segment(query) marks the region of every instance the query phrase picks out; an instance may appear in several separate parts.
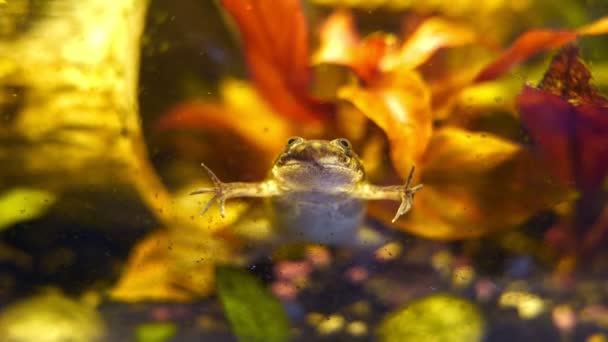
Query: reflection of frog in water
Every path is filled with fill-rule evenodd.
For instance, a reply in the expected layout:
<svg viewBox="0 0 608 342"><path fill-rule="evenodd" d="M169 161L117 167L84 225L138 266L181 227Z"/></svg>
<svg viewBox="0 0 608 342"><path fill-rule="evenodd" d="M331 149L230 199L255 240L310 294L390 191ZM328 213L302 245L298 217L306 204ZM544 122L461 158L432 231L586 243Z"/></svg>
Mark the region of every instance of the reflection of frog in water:
<svg viewBox="0 0 608 342"><path fill-rule="evenodd" d="M214 187L196 190L190 194L214 193L214 195L204 208L201 215L205 213L214 202L218 202L223 217L225 200L238 197L260 197L269 198L272 212L273 225L278 232L282 232L286 240L337 245L351 245L357 242L357 230L361 225L365 210L364 200L400 200L401 204L392 222L411 209L414 193L422 188L422 184L410 188L414 167L405 184L400 186L379 186L370 184L366 181L365 173L360 159L352 150L350 142L345 139L336 139L331 141L317 140L307 140L299 137L289 138L284 150L275 161L269 176L265 181L253 183L223 183L204 165L214 183Z"/></svg>

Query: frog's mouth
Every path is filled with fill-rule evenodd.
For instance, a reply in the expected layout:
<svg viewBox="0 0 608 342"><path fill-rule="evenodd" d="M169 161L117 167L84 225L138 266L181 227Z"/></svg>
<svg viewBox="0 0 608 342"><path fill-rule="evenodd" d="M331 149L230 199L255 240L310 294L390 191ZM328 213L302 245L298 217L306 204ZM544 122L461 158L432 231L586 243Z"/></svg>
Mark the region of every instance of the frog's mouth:
<svg viewBox="0 0 608 342"><path fill-rule="evenodd" d="M314 167L339 167L348 168L351 160L351 157L341 153L332 153L333 151L315 149L313 148L307 148L296 152L285 155L278 162L283 165L310 165Z"/></svg>
<svg viewBox="0 0 608 342"><path fill-rule="evenodd" d="M317 169L321 170L322 169L339 169L348 170L352 169L347 165L349 164L344 164L336 162L326 162L314 160L303 160L291 159L282 163L281 162L281 167L293 168L304 167L308 167Z"/></svg>
<svg viewBox="0 0 608 342"><path fill-rule="evenodd" d="M276 165L273 169L273 176L282 183L287 184L289 188L296 189L303 189L307 191L313 190L322 192L351 185L358 181L359 176L357 172L346 165L338 163L330 163L315 161L290 160L280 165Z"/></svg>

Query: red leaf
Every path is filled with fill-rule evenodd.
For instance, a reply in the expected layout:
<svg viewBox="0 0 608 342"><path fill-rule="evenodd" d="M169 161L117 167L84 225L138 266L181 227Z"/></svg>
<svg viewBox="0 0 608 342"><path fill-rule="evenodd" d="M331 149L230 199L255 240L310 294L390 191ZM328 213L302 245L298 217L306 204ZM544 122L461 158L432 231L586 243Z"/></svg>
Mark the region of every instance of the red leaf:
<svg viewBox="0 0 608 342"><path fill-rule="evenodd" d="M579 150L579 155L581 170L579 177L581 185L586 188L597 188L603 181L608 173L608 108L588 105L583 105L576 108L577 118L577 137L582 143Z"/></svg>
<svg viewBox="0 0 608 342"><path fill-rule="evenodd" d="M535 141L543 157L547 162L556 177L564 183L569 184L574 183L574 170L571 168L574 163L570 143L570 141L573 137L571 123L574 119L575 112L573 107L566 101L555 95L537 90L530 87L526 86L518 98L518 105L522 121Z"/></svg>
<svg viewBox="0 0 608 342"><path fill-rule="evenodd" d="M558 31L542 29L536 30L531 30L523 34L505 51L493 62L482 69L473 82L481 82L495 79L501 76L512 66L523 61L536 54L542 51L561 47L571 42L580 36L597 35L608 33L608 17L603 17L591 23L576 30L558 30Z"/></svg>
<svg viewBox="0 0 608 342"><path fill-rule="evenodd" d="M309 65L308 29L305 17L299 0L266 1L258 0L222 0L222 5L234 19L240 31L251 76L260 92L277 111L290 118L305 122L320 123L324 118L322 110L308 95L311 73Z"/></svg>
<svg viewBox="0 0 608 342"><path fill-rule="evenodd" d="M608 106L608 101L601 96L595 87L591 85L591 74L579 58L579 49L575 46L570 46L563 49L559 54L554 57L550 67L544 76L538 87L541 90L547 91L564 99L573 104L587 104L601 106Z"/></svg>
<svg viewBox="0 0 608 342"><path fill-rule="evenodd" d="M600 96L596 89L589 84L590 74L578 57L578 49L569 46L556 56L540 84L537 90L526 86L518 99L518 105L523 122L536 142L540 153L547 162L558 179L567 184L573 184L583 191L593 191L602 183L608 172L608 101Z"/></svg>

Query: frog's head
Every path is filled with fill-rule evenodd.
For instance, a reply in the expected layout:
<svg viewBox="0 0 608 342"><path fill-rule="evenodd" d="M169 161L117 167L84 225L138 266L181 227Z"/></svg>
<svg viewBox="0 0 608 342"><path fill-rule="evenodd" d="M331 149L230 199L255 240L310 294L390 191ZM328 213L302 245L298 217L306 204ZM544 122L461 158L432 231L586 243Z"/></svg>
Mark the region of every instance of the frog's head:
<svg viewBox="0 0 608 342"><path fill-rule="evenodd" d="M276 160L272 169L272 175L276 180L293 188L305 189L332 190L348 189L364 179L365 175L360 159L354 152L350 143L347 139L341 138L330 141L320 140L306 140L300 137L292 137L287 142L285 149Z"/></svg>

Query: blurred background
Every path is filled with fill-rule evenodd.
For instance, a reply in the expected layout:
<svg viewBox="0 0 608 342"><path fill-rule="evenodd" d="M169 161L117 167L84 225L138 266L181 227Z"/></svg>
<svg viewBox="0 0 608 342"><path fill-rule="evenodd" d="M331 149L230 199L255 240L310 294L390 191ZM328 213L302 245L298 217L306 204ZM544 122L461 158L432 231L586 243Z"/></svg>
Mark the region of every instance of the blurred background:
<svg viewBox="0 0 608 342"><path fill-rule="evenodd" d="M118 0L0 0L0 341L587 341L608 341L608 179L608 2L597 0L438 1L378 0L218 0L214 1ZM200 162L204 162L224 182L264 180L290 135L314 139L348 138L362 160L369 180L376 184L402 184L415 164L415 182L424 184L408 214L391 224L398 203L369 202L362 232L379 245L363 251L315 244L269 248L265 241L277 237L259 200L229 200L224 219L214 205L204 217L198 215L210 196L189 197L191 190L212 185Z"/></svg>

